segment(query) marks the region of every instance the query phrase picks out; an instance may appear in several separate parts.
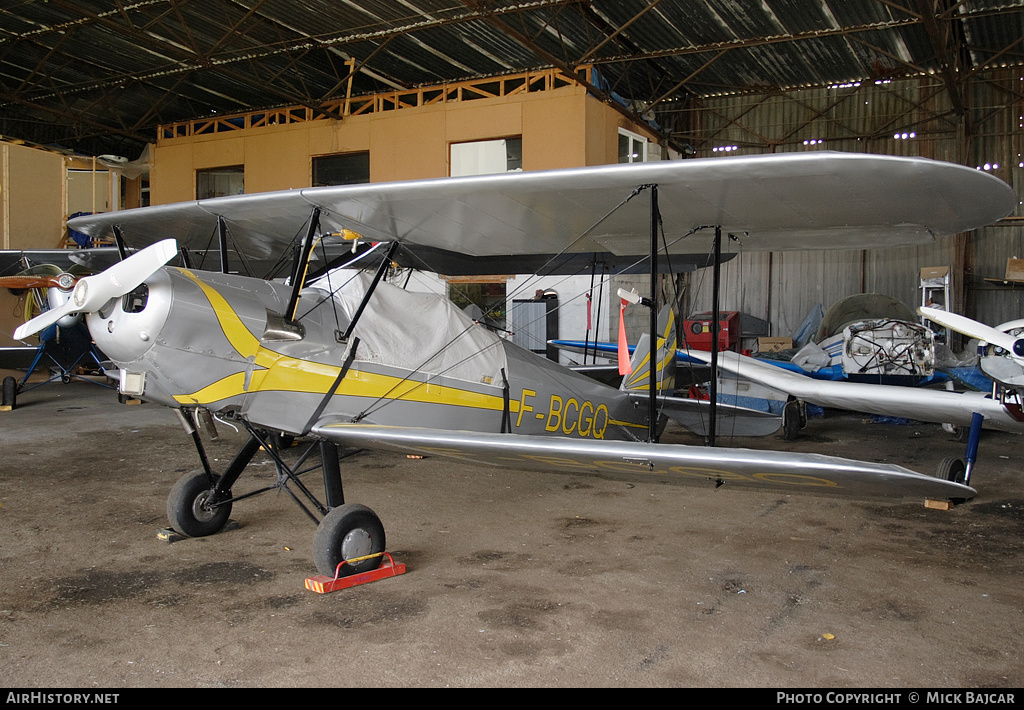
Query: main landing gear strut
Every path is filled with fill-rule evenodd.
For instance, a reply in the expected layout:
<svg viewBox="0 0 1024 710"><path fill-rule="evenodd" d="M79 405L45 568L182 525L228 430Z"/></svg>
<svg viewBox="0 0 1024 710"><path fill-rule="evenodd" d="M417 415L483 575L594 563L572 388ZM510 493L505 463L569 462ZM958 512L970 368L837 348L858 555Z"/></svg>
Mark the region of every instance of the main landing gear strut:
<svg viewBox="0 0 1024 710"><path fill-rule="evenodd" d="M983 422L983 415L975 412L972 416L972 421L967 438L967 448L964 460L954 457L948 457L941 462L938 473L940 478L970 486L970 479L976 460Z"/></svg>
<svg viewBox="0 0 1024 710"><path fill-rule="evenodd" d="M284 490L317 525L313 543L313 559L318 571L324 575L334 576L340 563L364 558L341 566L340 575L345 576L373 570L380 564L385 547L385 531L377 515L365 506L345 503L341 478L338 446L330 442L318 441L307 443L295 462L287 463L282 456L281 437L257 430L243 421L249 437L220 476L212 471L196 427L193 413L179 410L196 446L204 470L183 476L173 487L167 501L168 520L174 531L188 537L201 537L216 534L227 524L233 503L272 490ZM232 487L255 455L261 448L272 458L277 469L278 481L275 485L237 496L232 494ZM322 468L326 501L320 502L301 480L300 475ZM319 453L320 464L302 468L313 453ZM293 485L316 511L311 511L288 485Z"/></svg>

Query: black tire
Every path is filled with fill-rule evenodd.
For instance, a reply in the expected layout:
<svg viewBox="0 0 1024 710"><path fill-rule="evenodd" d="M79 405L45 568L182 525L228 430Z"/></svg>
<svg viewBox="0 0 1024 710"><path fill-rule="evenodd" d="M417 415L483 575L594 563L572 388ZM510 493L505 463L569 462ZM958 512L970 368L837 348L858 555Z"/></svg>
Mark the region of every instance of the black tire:
<svg viewBox="0 0 1024 710"><path fill-rule="evenodd" d="M185 475L179 480L170 491L167 503L167 516L171 527L180 534L190 537L202 537L212 535L222 530L228 521L232 507L229 501L212 508L205 505L212 492L212 487L208 476L202 472Z"/></svg>
<svg viewBox="0 0 1024 710"><path fill-rule="evenodd" d="M790 441L797 439L801 428L801 411L800 403L794 400L785 403L782 416L783 420L782 425L782 439Z"/></svg>
<svg viewBox="0 0 1024 710"><path fill-rule="evenodd" d="M319 524L313 542L313 559L319 573L334 578L339 564L346 560L383 552L386 544L384 528L379 518L371 509L359 504L345 504L332 509ZM383 558L378 556L353 564L342 564L339 577L376 570Z"/></svg>
<svg viewBox="0 0 1024 710"><path fill-rule="evenodd" d="M2 386L2 406L14 409L16 405L17 385L16 378L8 376L3 379Z"/></svg>
<svg viewBox="0 0 1024 710"><path fill-rule="evenodd" d="M940 464L938 470L938 477L944 480L963 484L966 478L966 465L959 457L946 457Z"/></svg>

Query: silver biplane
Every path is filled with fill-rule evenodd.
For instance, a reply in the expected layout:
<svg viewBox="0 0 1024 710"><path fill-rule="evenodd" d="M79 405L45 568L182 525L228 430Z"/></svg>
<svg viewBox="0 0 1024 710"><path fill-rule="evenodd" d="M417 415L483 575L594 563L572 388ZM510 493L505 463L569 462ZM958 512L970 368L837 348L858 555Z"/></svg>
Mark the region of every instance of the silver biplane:
<svg viewBox="0 0 1024 710"><path fill-rule="evenodd" d="M961 166L919 159L832 153L806 153L723 159L677 161L381 184L316 188L213 199L81 218L72 227L95 238L111 235L148 247L97 275L80 280L66 306L41 315L18 330L19 338L70 312L84 312L96 343L122 371L121 391L173 407L193 432L204 470L181 478L169 495L168 512L172 527L189 537L217 533L228 521L238 477L261 446L320 513L312 556L322 575L354 573L375 567L386 542L383 525L371 509L343 501L338 445L454 458L469 463L665 482L686 482L837 494L970 499L973 488L899 467L826 456L659 443L664 416L692 416L680 408L716 406L675 400L671 393L676 341L670 313L649 299L650 333L631 358L633 371L618 388L605 385L514 346L458 312L446 299L410 293L381 279L392 260L442 254L459 261L503 262L507 274L519 263L546 264L564 256L645 254L652 279L681 252L719 255L730 232L743 233L744 249L859 248L923 242L990 223L1008 213L1017 201L1012 189L989 175ZM285 282L164 265L183 248L209 243L212 234L222 244L245 244L246 259L266 259L294 248L293 269ZM306 273L314 247L360 236L387 249L375 272L332 271L311 282ZM194 429L197 414L206 410L240 422L250 436L224 472L212 472ZM279 435L304 438L321 453L326 501L318 501L280 456L275 441Z"/></svg>

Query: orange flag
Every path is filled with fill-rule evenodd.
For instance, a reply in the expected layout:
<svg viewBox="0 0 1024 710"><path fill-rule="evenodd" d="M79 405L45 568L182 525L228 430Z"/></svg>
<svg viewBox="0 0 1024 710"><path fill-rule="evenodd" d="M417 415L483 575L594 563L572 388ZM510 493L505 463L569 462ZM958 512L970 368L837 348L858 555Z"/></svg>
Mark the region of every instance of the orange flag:
<svg viewBox="0 0 1024 710"><path fill-rule="evenodd" d="M624 310L628 302L624 299L620 299L620 315L618 345L618 366L619 374L624 376L632 373L628 346L624 322Z"/></svg>

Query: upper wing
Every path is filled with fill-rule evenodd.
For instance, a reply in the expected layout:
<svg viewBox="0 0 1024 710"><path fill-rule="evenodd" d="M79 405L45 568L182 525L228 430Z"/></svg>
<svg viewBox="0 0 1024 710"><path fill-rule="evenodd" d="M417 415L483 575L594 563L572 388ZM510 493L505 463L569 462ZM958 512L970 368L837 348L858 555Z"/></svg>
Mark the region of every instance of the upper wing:
<svg viewBox="0 0 1024 710"><path fill-rule="evenodd" d="M738 376L790 394L797 398L816 405L866 413L910 418L923 421L970 426L973 413L984 415L986 426L1016 433L1024 433L1024 424L1013 418L1000 403L980 392L964 392L840 381L815 380L727 350L718 354L718 367ZM691 356L710 362L710 353L690 351Z"/></svg>
<svg viewBox="0 0 1024 710"><path fill-rule="evenodd" d="M612 214L613 208L642 186L657 184L666 241L679 252L708 252L712 235L707 229L680 240L693 229L718 225L726 232L743 233L744 250L856 248L930 242L936 236L961 232L991 223L1012 211L1017 199L1013 190L994 176L959 165L922 159L862 154L815 152L645 163L376 184L299 189L151 207L79 218L68 225L93 237L108 236L117 224L130 242L140 246L173 234L188 249L205 248L215 231L218 217L225 218L235 242L243 245L247 256L258 259L279 255L317 206L323 233L352 229L373 240L393 241L480 256L577 252L648 253L649 201L640 195Z"/></svg>
<svg viewBox="0 0 1024 710"><path fill-rule="evenodd" d="M382 426L324 421L313 427L312 433L340 444L432 456L446 456L477 464L555 472L598 475L607 478L666 483L698 483L769 489L791 493L877 497L973 498L977 491L967 486L920 474L896 465L863 462L815 454L630 442L579 440L565 438Z"/></svg>

